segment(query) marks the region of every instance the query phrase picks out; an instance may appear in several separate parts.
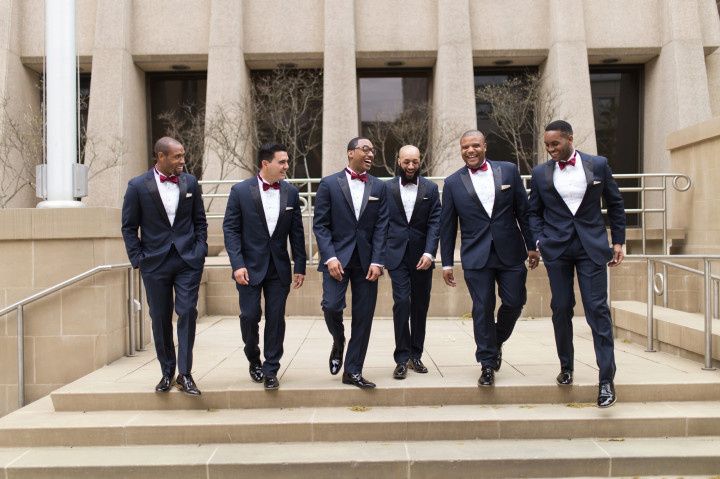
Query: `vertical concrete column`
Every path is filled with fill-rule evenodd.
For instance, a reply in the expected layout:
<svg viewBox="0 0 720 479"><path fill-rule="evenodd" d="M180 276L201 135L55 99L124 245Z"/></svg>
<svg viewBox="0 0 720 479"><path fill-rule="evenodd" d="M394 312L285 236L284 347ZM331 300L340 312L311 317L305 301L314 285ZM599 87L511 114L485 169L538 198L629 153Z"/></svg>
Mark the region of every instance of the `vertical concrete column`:
<svg viewBox="0 0 720 479"><path fill-rule="evenodd" d="M116 207L121 205L128 180L149 167L145 81L145 73L135 65L132 56L132 30L133 0L97 0L97 6L92 68L91 89L87 129L86 164L91 157L89 194L85 201L88 205Z"/></svg>
<svg viewBox="0 0 720 479"><path fill-rule="evenodd" d="M325 0L324 7L323 117L322 164L322 176L338 171L345 166L347 161L346 148L348 141L359 134L356 61L355 18L353 0Z"/></svg>
<svg viewBox="0 0 720 479"><path fill-rule="evenodd" d="M444 176L449 174L461 165L459 150L459 137L463 132L477 127L476 105L475 100L472 42L470 24L469 0L447 0L437 3L438 29L438 49L433 82L433 143L436 148L434 174Z"/></svg>
<svg viewBox="0 0 720 479"><path fill-rule="evenodd" d="M8 0L0 0L0 101L6 101L7 112L11 118L22 119L30 115L40 115L41 92L36 86L38 82L38 75L23 65L21 59L20 31L22 27L21 16L21 2ZM35 191L28 186L21 190L7 203L7 207L32 207L36 205ZM24 160L17 156L10 160L20 163ZM37 158L35 162L40 163L43 158ZM5 133L0 130L0 136ZM34 175L34 165L31 173ZM42 7L38 14L42 14ZM13 191L8 190L12 195Z"/></svg>
<svg viewBox="0 0 720 479"><path fill-rule="evenodd" d="M660 0L661 14L661 36L662 48L659 56L646 64L644 142L644 171L649 172L669 171L669 153L665 150L666 138L669 133L710 118L710 98L708 88L708 80L703 49L701 22L697 3L680 0Z"/></svg>
<svg viewBox="0 0 720 479"><path fill-rule="evenodd" d="M708 83L709 98L711 117L720 116L720 10L720 4L716 4L716 0L698 0L698 13L699 17L702 22L702 34Z"/></svg>
<svg viewBox="0 0 720 479"><path fill-rule="evenodd" d="M552 102L552 119L564 119L572 124L576 146L583 151L593 154L597 153L587 50L583 5L582 0L549 0L550 38L550 46L547 59L541 66L540 71L544 82L543 87L544 93ZM544 112L543 117L549 112Z"/></svg>

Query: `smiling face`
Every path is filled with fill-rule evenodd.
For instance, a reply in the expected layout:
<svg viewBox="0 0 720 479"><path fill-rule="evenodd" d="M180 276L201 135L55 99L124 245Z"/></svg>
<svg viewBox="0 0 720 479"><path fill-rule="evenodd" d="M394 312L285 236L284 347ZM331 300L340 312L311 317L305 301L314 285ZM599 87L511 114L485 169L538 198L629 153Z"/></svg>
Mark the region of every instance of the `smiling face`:
<svg viewBox="0 0 720 479"><path fill-rule="evenodd" d="M169 144L167 147L167 152L158 151L156 166L158 171L164 175L170 176L173 175L178 175L183 172L185 164L185 152L184 147L179 143L175 142Z"/></svg>
<svg viewBox="0 0 720 479"><path fill-rule="evenodd" d="M484 161L487 148L484 136L480 133L478 133L462 137L460 141L461 151L461 155L465 163L468 167L475 168L479 167Z"/></svg>
<svg viewBox="0 0 720 479"><path fill-rule="evenodd" d="M351 150L348 150L348 164L349 168L357 173L363 173L367 172L371 169L374 157L374 149L371 141L367 139L360 139L358 142L357 147Z"/></svg>
<svg viewBox="0 0 720 479"><path fill-rule="evenodd" d="M407 145L400 149L398 156L398 165L407 179L412 180L419 174L420 168L420 151L414 146Z"/></svg>
<svg viewBox="0 0 720 479"><path fill-rule="evenodd" d="M573 149L573 136L562 132L558 130L552 130L550 131L546 131L544 135L544 143L547 152L554 161L567 161L572 153Z"/></svg>
<svg viewBox="0 0 720 479"><path fill-rule="evenodd" d="M286 178L286 173L289 167L289 157L287 152L281 151L276 151L273 156L272 160L269 161L265 160L262 161L261 174L262 178L267 182L271 184Z"/></svg>

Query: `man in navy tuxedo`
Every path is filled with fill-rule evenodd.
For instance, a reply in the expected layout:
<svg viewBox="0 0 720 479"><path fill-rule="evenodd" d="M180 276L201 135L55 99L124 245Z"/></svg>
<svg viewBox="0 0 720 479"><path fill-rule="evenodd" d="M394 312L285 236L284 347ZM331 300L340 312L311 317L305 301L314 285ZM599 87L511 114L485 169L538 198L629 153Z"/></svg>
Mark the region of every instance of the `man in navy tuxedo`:
<svg viewBox="0 0 720 479"><path fill-rule="evenodd" d="M235 282L239 293L241 335L245 345L244 351L248 360L250 377L255 382L263 382L266 390L275 390L280 386L277 376L283 351L285 328L285 306L291 283L295 289L301 287L304 280L306 261L303 224L298 188L284 181L289 164L289 159L286 147L278 144L264 144L258 151L259 174L233 186L228 201L223 224L225 246L229 256ZM265 298L264 363L260 361L259 336L259 323L262 312L260 297L262 292ZM288 238L294 261L294 278L291 278L291 266L288 251Z"/></svg>
<svg viewBox="0 0 720 479"><path fill-rule="evenodd" d="M155 389L158 393L170 391L177 367L178 371L176 385L182 392L194 396L201 394L191 375L197 314L198 293L207 250L207 226L201 190L195 177L183 172L185 161L185 150L180 142L165 136L154 144L156 163L149 171L129 181L122 208L122 232L128 256L133 267L139 268L146 290L157 357L161 365L162 377ZM176 358L172 322L173 307L178 316L177 333L179 345Z"/></svg>
<svg viewBox="0 0 720 479"><path fill-rule="evenodd" d="M420 151L416 146L406 145L399 150L395 177L386 182L389 222L386 245L385 266L391 278L393 295L393 315L395 338L394 358L396 366L392 376L396 379L405 379L408 368L420 373L428 373L421 359L424 345L427 312L429 306L435 255L438 247L441 204L437 185L420 175Z"/></svg>
<svg viewBox="0 0 720 479"><path fill-rule="evenodd" d="M598 407L609 407L617 400L614 385L615 367L612 322L607 301L607 274L606 265L615 266L622 262L626 223L623 200L606 158L586 154L576 150L573 145L573 130L569 123L559 120L546 125L544 143L551 160L534 168L532 173L530 199L530 222L549 277L552 296L551 304L554 332L561 370L555 381L560 385L570 385L573 381L574 352L572 340L572 321L575 302L573 284L576 271L587 322L591 327L597 363L599 368L599 391L597 403ZM601 209L601 198L605 200L611 230L612 248L608 245L607 235Z"/></svg>
<svg viewBox="0 0 720 479"><path fill-rule="evenodd" d="M382 274L382 261L388 222L385 184L367 173L372 166L375 151L370 140L359 136L350 141L347 148L348 167L341 171L323 178L316 193L313 228L317 241L320 257L319 271L323 272L323 295L321 304L327 326L333 338L329 364L331 374L336 375L342 367L345 341L343 317L347 287L350 282L352 294L352 312L351 335L346 356L342 382L361 388L374 388L375 384L362 377L362 370L368 346L377 296L377 280Z"/></svg>
<svg viewBox="0 0 720 479"><path fill-rule="evenodd" d="M477 362L481 364L482 370L478 386L493 386L495 378L494 373L500 369L502 360L502 345L510 336L526 301L526 282L527 270L524 262L529 257L530 268L536 268L539 259L529 225L528 200L517 166L512 163L485 159L486 145L484 133L471 129L460 138L461 154L466 165L446 178L443 189L440 238L444 282L451 287L456 287L453 269L455 244L459 219L461 234L461 262L466 283L473 303L472 312ZM498 288L501 304L495 322L496 284Z"/></svg>

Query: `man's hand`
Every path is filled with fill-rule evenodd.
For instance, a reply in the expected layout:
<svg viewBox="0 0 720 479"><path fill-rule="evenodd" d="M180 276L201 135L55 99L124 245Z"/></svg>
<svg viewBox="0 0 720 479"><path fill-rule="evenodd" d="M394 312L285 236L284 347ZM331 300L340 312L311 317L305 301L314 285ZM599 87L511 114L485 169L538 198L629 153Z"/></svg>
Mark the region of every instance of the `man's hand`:
<svg viewBox="0 0 720 479"><path fill-rule="evenodd" d="M248 273L247 268L240 268L236 270L235 270L233 274L234 278L238 284L243 285L248 285L249 283L249 277Z"/></svg>
<svg viewBox="0 0 720 479"><path fill-rule="evenodd" d="M621 264L625 256L623 250L623 246L620 244L613 244L613 258L608 264L609 267L613 267L617 266Z"/></svg>
<svg viewBox="0 0 720 479"><path fill-rule="evenodd" d="M445 284L451 287L456 287L456 282L454 278L454 274L452 269L443 269L443 279L445 282Z"/></svg>
<svg viewBox="0 0 720 479"><path fill-rule="evenodd" d="M294 274L293 285L293 289L297 289L301 287L303 284L305 275L303 274Z"/></svg>
<svg viewBox="0 0 720 479"><path fill-rule="evenodd" d="M419 261L416 266L417 271L418 270L426 270L430 268L432 264L432 260L427 256L426 255L422 255Z"/></svg>
<svg viewBox="0 0 720 479"><path fill-rule="evenodd" d="M366 277L367 280L372 282L377 281L377 280L382 274L382 268L376 265L371 265L369 269L368 273Z"/></svg>
<svg viewBox="0 0 720 479"><path fill-rule="evenodd" d="M340 262L336 259L335 259L328 262L326 266L331 277L337 281L341 281L344 274L344 271Z"/></svg>
<svg viewBox="0 0 720 479"><path fill-rule="evenodd" d="M528 263L531 270L536 268L538 266L540 258L540 253L537 251L528 251Z"/></svg>

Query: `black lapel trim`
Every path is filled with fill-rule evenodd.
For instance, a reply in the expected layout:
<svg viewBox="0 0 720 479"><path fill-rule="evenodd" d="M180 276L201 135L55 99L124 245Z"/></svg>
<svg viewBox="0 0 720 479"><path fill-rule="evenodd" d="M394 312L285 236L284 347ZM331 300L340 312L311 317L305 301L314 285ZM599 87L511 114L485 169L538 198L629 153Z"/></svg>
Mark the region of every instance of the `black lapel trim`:
<svg viewBox="0 0 720 479"><path fill-rule="evenodd" d="M352 217L357 221L353 204L352 197L351 193L350 193L348 181L346 176L345 169L336 177L338 182L341 190L345 198L348 207L349 207Z"/></svg>
<svg viewBox="0 0 720 479"><path fill-rule="evenodd" d="M427 188L426 180L422 177L418 177L418 186L417 195L412 214L411 213L410 224L415 218L417 210L418 212L419 207L422 203L422 200L425 195Z"/></svg>
<svg viewBox="0 0 720 479"><path fill-rule="evenodd" d="M170 222L158 189L154 174L154 168L149 170L149 171L145 179L145 185L149 192L154 204L157 208L160 215L165 221L166 225L170 227Z"/></svg>
<svg viewBox="0 0 720 479"><path fill-rule="evenodd" d="M469 171L467 168L463 168L460 173L460 177L468 193L483 213L489 218L489 216L487 212L483 206L476 192L471 179Z"/></svg>
<svg viewBox="0 0 720 479"><path fill-rule="evenodd" d="M269 231L267 225L267 220L265 216L259 189L257 178L253 178L254 181L250 181L250 193L256 208L257 213L260 218L267 236L269 237Z"/></svg>

